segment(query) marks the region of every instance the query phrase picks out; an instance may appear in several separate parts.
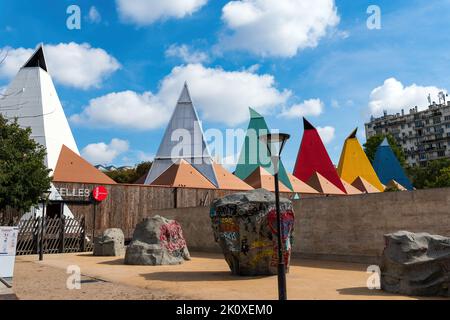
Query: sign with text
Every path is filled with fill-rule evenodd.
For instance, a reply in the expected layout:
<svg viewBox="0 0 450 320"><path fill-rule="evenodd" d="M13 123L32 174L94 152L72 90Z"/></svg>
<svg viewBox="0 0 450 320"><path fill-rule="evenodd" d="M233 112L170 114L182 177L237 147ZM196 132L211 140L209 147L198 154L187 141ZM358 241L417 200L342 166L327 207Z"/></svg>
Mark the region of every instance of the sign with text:
<svg viewBox="0 0 450 320"><path fill-rule="evenodd" d="M0 278L12 278L13 276L15 258L16 252L17 240L19 229L16 227L4 227L0 226Z"/></svg>
<svg viewBox="0 0 450 320"><path fill-rule="evenodd" d="M79 188L81 189L74 188L72 189L66 188L56 188L57 191L62 198L89 198L91 191L88 189Z"/></svg>
<svg viewBox="0 0 450 320"><path fill-rule="evenodd" d="M103 201L107 198L108 194L108 193L107 189L103 186L98 186L93 189L92 194L93 199L94 199L99 202Z"/></svg>

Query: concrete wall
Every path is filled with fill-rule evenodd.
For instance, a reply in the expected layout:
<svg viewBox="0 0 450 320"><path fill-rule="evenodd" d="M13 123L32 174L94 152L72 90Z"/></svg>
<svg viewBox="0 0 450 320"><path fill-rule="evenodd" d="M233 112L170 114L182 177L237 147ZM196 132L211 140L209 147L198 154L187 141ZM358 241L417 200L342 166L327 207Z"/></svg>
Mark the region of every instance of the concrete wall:
<svg viewBox="0 0 450 320"><path fill-rule="evenodd" d="M450 236L450 188L442 189L424 190L409 192L398 192L342 197L313 198L294 201L294 208L296 216L295 231L295 238L293 246L293 256L309 258L354 262L377 263L384 247L384 234L401 230L406 230L414 232L426 232ZM153 210L151 214L158 214L178 220L181 224L189 247L193 250L208 251L221 251L214 241L209 218L209 208L204 207L161 210Z"/></svg>

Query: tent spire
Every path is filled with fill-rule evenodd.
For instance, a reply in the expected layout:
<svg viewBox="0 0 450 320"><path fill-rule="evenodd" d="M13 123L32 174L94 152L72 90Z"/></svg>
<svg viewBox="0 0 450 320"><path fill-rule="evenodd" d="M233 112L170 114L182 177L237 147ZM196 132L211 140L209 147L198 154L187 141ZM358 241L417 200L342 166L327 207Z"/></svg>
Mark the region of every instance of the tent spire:
<svg viewBox="0 0 450 320"><path fill-rule="evenodd" d="M45 57L43 44L41 43L28 61L24 64L22 68L27 68L38 67L48 72L47 65Z"/></svg>

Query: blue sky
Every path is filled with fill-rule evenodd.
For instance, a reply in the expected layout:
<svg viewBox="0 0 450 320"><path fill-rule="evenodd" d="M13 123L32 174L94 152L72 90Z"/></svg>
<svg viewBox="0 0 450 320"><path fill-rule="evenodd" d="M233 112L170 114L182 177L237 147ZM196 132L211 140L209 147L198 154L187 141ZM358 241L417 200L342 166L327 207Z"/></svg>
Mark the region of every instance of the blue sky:
<svg viewBox="0 0 450 320"><path fill-rule="evenodd" d="M0 88L8 84L23 56L40 43L50 46L48 57L58 55L58 59L49 62L52 76L79 148L91 162L121 165L133 165L155 154L183 80L188 80L192 97L202 119L204 129L247 128L249 105L265 115L270 127L291 133L292 137L285 149L284 160L287 169L293 167L303 131L301 118L304 114L316 127L321 127L331 159L337 164L345 137L356 127L360 128L359 140L364 143L364 124L372 113L379 115L384 108L393 113L414 106L425 107L427 93L437 98L437 92L450 87L448 72L450 37L450 1L401 0L397 1L305 0L285 0L289 10L272 0L223 1L191 0L145 1L141 0L93 1L33 1L0 1L0 48L8 48L9 54L4 66L0 68ZM81 10L81 30L69 30L66 25L68 5L77 4ZM366 22L370 15L366 11L371 4L381 8L381 29L368 29ZM69 75L65 64L84 65ZM135 115L143 110L142 118Z"/></svg>

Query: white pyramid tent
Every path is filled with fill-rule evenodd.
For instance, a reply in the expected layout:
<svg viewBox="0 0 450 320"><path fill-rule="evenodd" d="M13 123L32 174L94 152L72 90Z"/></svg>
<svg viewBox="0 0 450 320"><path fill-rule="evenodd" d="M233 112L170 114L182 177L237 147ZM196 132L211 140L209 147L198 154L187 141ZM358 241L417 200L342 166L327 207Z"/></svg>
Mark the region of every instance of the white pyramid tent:
<svg viewBox="0 0 450 320"><path fill-rule="evenodd" d="M48 71L44 53L44 49L42 45L37 48L32 56L24 65L10 84L3 96L0 96L0 113L8 119L18 118L18 122L21 127L30 127L32 130L32 136L37 142L46 147L47 151L46 164L49 169L54 170L63 144L78 154L79 152L63 109L51 77Z"/></svg>
<svg viewBox="0 0 450 320"><path fill-rule="evenodd" d="M167 127L153 164L145 180L146 185L152 184L155 180L175 163L182 158L194 167L214 185L218 187L217 179L213 164L213 160L207 147L197 113L190 96L187 84L185 83L177 104Z"/></svg>

